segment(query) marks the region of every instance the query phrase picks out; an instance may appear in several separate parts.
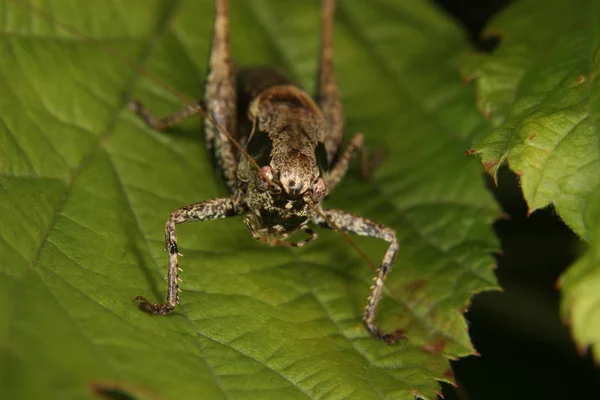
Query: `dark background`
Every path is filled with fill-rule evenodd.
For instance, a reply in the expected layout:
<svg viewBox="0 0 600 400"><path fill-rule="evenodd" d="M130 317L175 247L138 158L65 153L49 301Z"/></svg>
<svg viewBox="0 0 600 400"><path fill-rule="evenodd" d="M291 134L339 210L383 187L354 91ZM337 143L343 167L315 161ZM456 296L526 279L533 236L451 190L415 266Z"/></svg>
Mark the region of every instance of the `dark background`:
<svg viewBox="0 0 600 400"><path fill-rule="evenodd" d="M504 292L484 293L476 296L466 317L469 322L472 341L481 356L462 359L452 363L458 387L443 384L443 395L446 400L545 399L567 399L600 398L600 367L595 366L590 355L583 349L579 351L570 336L569 330L559 317L560 294L555 285L561 273L584 251L585 245L564 225L551 207L537 211L527 218L527 206L522 197L517 177L505 167L500 171L497 188L487 177L489 187L510 219L497 221L494 228L501 241L503 254L497 256L498 266L496 273ZM463 25L470 36L473 47L480 51L493 51L500 41L495 38L482 39L480 35L487 21L511 2L507 0L433 0L438 5Z"/></svg>

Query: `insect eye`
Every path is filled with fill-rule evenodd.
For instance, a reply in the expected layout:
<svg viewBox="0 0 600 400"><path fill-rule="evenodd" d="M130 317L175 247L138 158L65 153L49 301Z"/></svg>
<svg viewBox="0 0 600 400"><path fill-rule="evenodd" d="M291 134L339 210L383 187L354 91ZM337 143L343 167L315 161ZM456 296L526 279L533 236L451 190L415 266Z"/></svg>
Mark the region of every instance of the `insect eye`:
<svg viewBox="0 0 600 400"><path fill-rule="evenodd" d="M312 195L314 204L315 203L319 203L322 201L325 196L326 192L326 186L324 180L321 178L319 178L313 187Z"/></svg>
<svg viewBox="0 0 600 400"><path fill-rule="evenodd" d="M256 185L257 189L264 192L270 187L269 181L272 182L273 176L273 169L269 166L263 166L257 174L256 177Z"/></svg>

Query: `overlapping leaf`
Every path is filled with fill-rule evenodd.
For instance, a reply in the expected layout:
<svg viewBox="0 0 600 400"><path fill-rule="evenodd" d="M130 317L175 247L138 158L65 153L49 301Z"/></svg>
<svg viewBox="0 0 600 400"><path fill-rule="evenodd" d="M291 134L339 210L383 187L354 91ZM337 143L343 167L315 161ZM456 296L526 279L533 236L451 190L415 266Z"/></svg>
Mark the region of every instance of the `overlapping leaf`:
<svg viewBox="0 0 600 400"><path fill-rule="evenodd" d="M498 212L482 181L477 161L461 156L473 138L487 126L473 106L473 96L460 82L455 61L466 45L464 37L454 25L425 2L340 1L336 23L336 57L350 134L362 130L373 147L384 147L389 155L370 183L359 180L352 171L327 205L347 209L396 228L401 246L378 317L385 328L407 328L409 343L390 346L367 336L360 319L373 273L336 233L322 232L320 241L296 252L253 243L240 220L233 219L179 227L183 269L182 302L175 316L152 317L137 310L130 299L140 294L159 300L163 297L166 262L161 228L171 209L226 194L202 147L196 120L166 134L151 131L125 109L128 99L136 95L160 115L179 108L180 100L136 71L108 56L102 49L112 48L190 97L200 94L211 28L212 1L154 2L97 1L82 8L80 2L42 2L47 13L99 41L94 45L10 1L1 3L3 30L0 39L0 208L0 266L1 398L97 398L96 393L127 393L136 398L226 398L231 399L334 398L434 398L438 380L452 380L447 359L474 353L461 312L472 294L495 286L490 254L497 246L489 225ZM310 90L316 64L319 13L317 1L236 1L230 5L234 56L240 64L265 63L284 65ZM386 246L375 240L357 239L358 244L376 261Z"/></svg>
<svg viewBox="0 0 600 400"><path fill-rule="evenodd" d="M553 204L560 217L578 234L586 240L592 240L590 253L578 262L563 290L565 298L563 308L571 320L575 337L582 346L600 342L600 329L594 332L586 327L600 324L600 319L591 306L599 301L590 290L578 290L573 279L578 280L581 285L592 285L600 268L595 257L597 242L598 219L586 217L586 210L593 209L600 180L600 145L599 141L600 107L600 2L595 0L561 1L525 0L517 3L492 21L487 28L487 34L499 36L501 43L499 48L490 55L479 55L471 58L467 64L467 74L472 78L477 77L480 108L497 124L497 129L474 146L489 172L494 175L504 161L520 176L524 195L531 211ZM583 302L591 307L582 307Z"/></svg>
<svg viewBox="0 0 600 400"><path fill-rule="evenodd" d="M598 73L600 54L600 4L593 0L582 0L571 3L556 1L527 0L520 2L491 22L487 29L488 34L500 36L501 46L491 55L477 57L468 64L468 75L477 78L481 109L498 123L498 129L474 146L489 171L494 174L505 160L521 177L523 191L531 211L553 204L561 217L572 229L584 238L589 238L583 219L583 211L588 197L594 190L600 179L600 168L598 138L598 126L600 115L600 88Z"/></svg>
<svg viewBox="0 0 600 400"><path fill-rule="evenodd" d="M591 241L589 251L570 268L560 279L560 283L563 294L561 310L565 322L572 326L573 335L579 343L582 352L586 352L586 347L590 346L595 359L600 360L600 342L599 338L600 326L600 267L600 242L600 191L596 191L590 200L584 214L586 224L590 227Z"/></svg>

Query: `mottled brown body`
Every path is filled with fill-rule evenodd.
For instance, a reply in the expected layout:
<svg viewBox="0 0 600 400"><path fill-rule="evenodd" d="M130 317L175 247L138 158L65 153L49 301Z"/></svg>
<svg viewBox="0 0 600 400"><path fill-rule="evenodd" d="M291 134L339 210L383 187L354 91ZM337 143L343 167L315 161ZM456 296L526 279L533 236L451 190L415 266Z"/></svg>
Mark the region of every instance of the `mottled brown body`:
<svg viewBox="0 0 600 400"><path fill-rule="evenodd" d="M321 57L317 79L317 92L314 99L294 84L281 72L271 67L248 68L234 73L229 46L228 27L228 0L216 0L214 30L204 95L203 107L209 117L204 124L205 139L230 192L230 197L208 200L173 211L165 226L165 238L169 256L168 289L166 303L154 304L141 297L135 299L140 308L153 314L167 314L172 312L178 302L178 257L176 225L181 223L245 215L244 221L254 238L271 245L302 246L317 238L317 234L309 228L309 224L382 239L389 243L371 291L364 315L365 324L371 334L391 343L402 337L401 330L388 334L374 323L377 305L382 293L384 279L389 271L398 247L395 231L385 226L341 210L323 210L322 200L334 190L347 171L350 160L358 153L363 154L363 136L359 134L353 137L345 151L340 151L344 132L342 107L334 76L332 33L334 0L323 0ZM153 128L164 129L200 111L198 105L189 105L176 114L156 121L139 102L133 102L130 108L137 113ZM288 237L301 229L310 236L301 242L288 242ZM235 140L245 146L238 152Z"/></svg>

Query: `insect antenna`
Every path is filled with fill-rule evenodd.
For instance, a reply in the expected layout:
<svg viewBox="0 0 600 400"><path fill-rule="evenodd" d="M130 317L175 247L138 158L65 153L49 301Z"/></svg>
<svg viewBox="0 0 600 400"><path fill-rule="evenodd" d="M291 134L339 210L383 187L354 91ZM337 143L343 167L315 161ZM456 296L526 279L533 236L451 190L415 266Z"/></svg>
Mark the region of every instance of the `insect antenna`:
<svg viewBox="0 0 600 400"><path fill-rule="evenodd" d="M276 185L262 170L258 163L234 137L217 123L198 103L189 97L182 94L155 75L136 64L119 53L90 36L83 33L72 26L57 19L51 15L30 3L24 0L8 0L19 6L27 9L34 14L52 23L70 33L92 44L98 49L150 79L155 83L178 98L184 103L195 109L221 133L226 136L231 143L247 158L262 177L271 185ZM347 233L342 230L321 211L308 200L307 203L315 213L325 221L331 228L339 233L371 268L375 271L378 270L372 260L365 254L351 237Z"/></svg>

